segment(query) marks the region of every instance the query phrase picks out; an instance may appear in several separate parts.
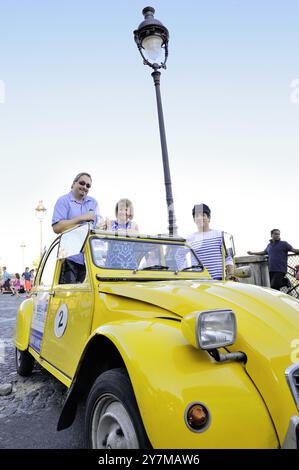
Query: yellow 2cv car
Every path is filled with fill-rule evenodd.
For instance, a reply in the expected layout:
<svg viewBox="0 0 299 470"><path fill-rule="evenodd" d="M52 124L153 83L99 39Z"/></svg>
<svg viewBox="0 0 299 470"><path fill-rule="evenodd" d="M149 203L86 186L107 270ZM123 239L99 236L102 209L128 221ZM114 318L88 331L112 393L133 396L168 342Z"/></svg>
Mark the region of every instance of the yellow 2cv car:
<svg viewBox="0 0 299 470"><path fill-rule="evenodd" d="M40 263L31 298L24 300L18 311L15 343L17 370L20 375L30 375L35 360L69 388L57 429L65 429L74 422L78 401L85 400L85 429L88 447L97 449L222 448L298 448L299 432L299 302L292 297L271 289L228 280L214 281L184 239L161 236L124 236L90 229L87 223L63 233L52 244ZM67 258L81 252L85 259L86 277L71 284L64 280L64 264Z"/></svg>

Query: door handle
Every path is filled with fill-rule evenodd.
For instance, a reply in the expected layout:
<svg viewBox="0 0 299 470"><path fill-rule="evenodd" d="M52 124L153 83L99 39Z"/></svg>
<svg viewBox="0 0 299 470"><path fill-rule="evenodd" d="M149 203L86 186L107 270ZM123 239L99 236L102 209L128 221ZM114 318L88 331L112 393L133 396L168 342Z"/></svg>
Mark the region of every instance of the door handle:
<svg viewBox="0 0 299 470"><path fill-rule="evenodd" d="M49 292L49 295L53 297L55 296L55 291L53 292Z"/></svg>

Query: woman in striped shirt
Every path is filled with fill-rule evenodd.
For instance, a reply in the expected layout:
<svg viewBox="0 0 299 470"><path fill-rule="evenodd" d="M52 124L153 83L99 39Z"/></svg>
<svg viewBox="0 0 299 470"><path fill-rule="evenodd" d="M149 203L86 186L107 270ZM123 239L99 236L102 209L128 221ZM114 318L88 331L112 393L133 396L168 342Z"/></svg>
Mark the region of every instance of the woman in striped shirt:
<svg viewBox="0 0 299 470"><path fill-rule="evenodd" d="M187 242L192 248L209 272L212 278L218 280L222 280L223 276L222 237L222 232L217 230L210 229L210 223L211 213L210 209L207 205L202 203L193 207L192 214L198 230L187 237ZM226 277L228 278L233 277L234 267L232 258L228 256L225 261L226 267Z"/></svg>

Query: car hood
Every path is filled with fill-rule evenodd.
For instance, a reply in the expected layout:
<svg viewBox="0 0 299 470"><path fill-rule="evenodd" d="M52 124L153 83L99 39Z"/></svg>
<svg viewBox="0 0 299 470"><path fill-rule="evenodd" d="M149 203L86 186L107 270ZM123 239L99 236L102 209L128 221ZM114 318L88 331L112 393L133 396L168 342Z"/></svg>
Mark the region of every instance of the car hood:
<svg viewBox="0 0 299 470"><path fill-rule="evenodd" d="M245 367L247 372L260 392L270 412L281 442L286 431L290 417L298 412L285 379L285 369L299 360L299 301L292 297L275 290L238 282L227 281L183 280L175 281L158 281L126 283L115 282L100 286L101 291L151 304L163 309L168 316L182 319L190 313L205 310L229 308L234 311L237 321L237 335L236 342L227 349L231 351L242 351L247 355L247 361Z"/></svg>
<svg viewBox="0 0 299 470"><path fill-rule="evenodd" d="M235 311L239 321L250 313L250 321L254 320L269 326L269 320L272 328L275 322L280 318L284 324L279 324L279 328L284 330L286 317L298 327L299 313L299 301L292 297L272 289L242 283L207 280L180 280L174 281L164 280L166 281L126 282L107 282L99 284L99 290L106 293L128 298L157 306L182 318L194 311L214 309L230 308ZM281 315L283 309L284 315Z"/></svg>
<svg viewBox="0 0 299 470"><path fill-rule="evenodd" d="M234 311L237 319L237 347L246 347L246 353L252 343L257 347L260 339L260 347L264 350L267 343L269 350L275 345L274 355L278 354L281 343L284 351L286 341L290 352L291 343L295 338L299 338L299 301L292 297L272 289L242 283L205 280L179 280L172 281L126 282L127 283L114 282L100 284L100 291L119 296L136 300L159 307L169 314L174 314L176 318L183 318L193 312L205 310L229 308Z"/></svg>

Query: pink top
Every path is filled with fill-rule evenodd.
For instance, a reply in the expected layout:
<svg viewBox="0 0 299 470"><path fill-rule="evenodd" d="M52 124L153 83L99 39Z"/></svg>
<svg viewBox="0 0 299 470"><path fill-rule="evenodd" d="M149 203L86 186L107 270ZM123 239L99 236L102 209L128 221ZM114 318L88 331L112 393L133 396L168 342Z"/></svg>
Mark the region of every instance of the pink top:
<svg viewBox="0 0 299 470"><path fill-rule="evenodd" d="M20 279L15 278L13 284L14 287L18 289L19 288L21 287Z"/></svg>

